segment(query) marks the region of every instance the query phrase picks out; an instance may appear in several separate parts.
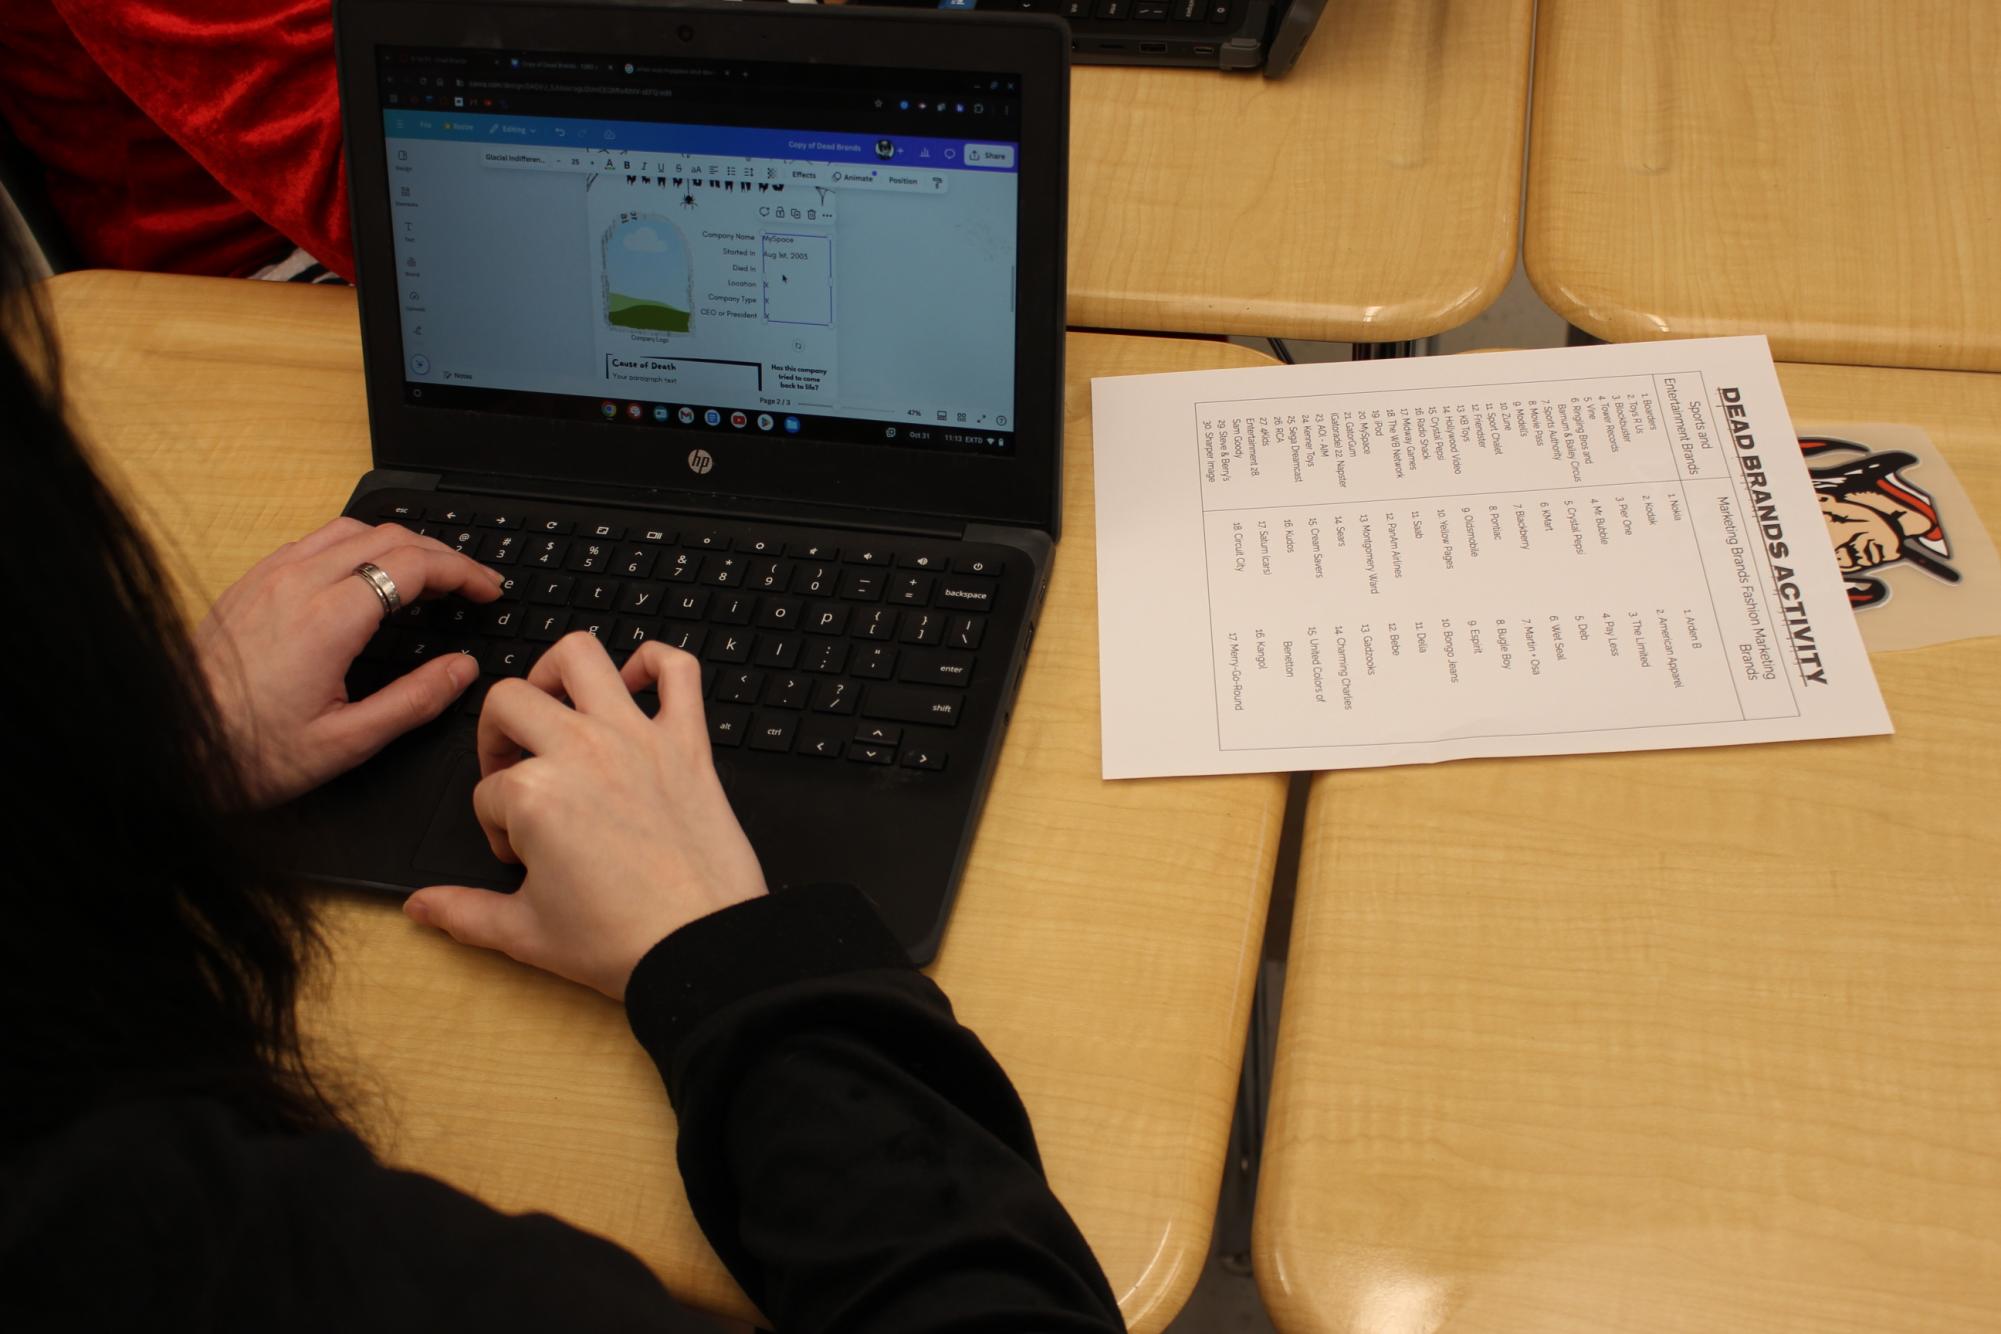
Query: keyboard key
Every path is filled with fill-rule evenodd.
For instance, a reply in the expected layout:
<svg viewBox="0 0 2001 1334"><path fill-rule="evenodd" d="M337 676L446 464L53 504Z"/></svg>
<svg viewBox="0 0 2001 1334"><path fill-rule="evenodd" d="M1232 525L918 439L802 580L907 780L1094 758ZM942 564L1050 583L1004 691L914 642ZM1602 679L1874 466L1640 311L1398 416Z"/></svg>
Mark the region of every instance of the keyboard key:
<svg viewBox="0 0 2001 1334"><path fill-rule="evenodd" d="M707 628L697 625L671 625L664 625L656 637L663 643L697 656L701 654L705 646L708 633Z"/></svg>
<svg viewBox="0 0 2001 1334"><path fill-rule="evenodd" d="M660 554L659 549L643 546L629 546L621 549L614 563L616 572L627 577L644 579L652 575L655 564Z"/></svg>
<svg viewBox="0 0 2001 1334"><path fill-rule="evenodd" d="M929 603L936 576L928 574L897 575L891 582L888 594L889 601L904 605L922 606Z"/></svg>
<svg viewBox="0 0 2001 1334"><path fill-rule="evenodd" d="M423 518L454 527L466 527L471 525L477 520L477 515L468 509L454 506L428 508L424 511Z"/></svg>
<svg viewBox="0 0 2001 1334"><path fill-rule="evenodd" d="M807 561L795 570L791 592L821 597L832 596L838 584L839 571L837 566Z"/></svg>
<svg viewBox="0 0 2001 1334"><path fill-rule="evenodd" d="M383 506L377 513L377 522L396 522L401 523L414 522L422 516L422 508L414 503L393 503Z"/></svg>
<svg viewBox="0 0 2001 1334"><path fill-rule="evenodd" d="M856 726L853 740L893 747L900 743L902 728L884 723L865 722Z"/></svg>
<svg viewBox="0 0 2001 1334"><path fill-rule="evenodd" d="M894 750L888 747L872 745L859 742L850 742L846 756L851 760L861 762L888 765L894 762Z"/></svg>
<svg viewBox="0 0 2001 1334"><path fill-rule="evenodd" d="M672 618L698 620L705 618L710 596L709 592L702 589L671 590L663 605L663 614Z"/></svg>
<svg viewBox="0 0 2001 1334"><path fill-rule="evenodd" d="M996 581L955 575L947 578L939 585L936 601L939 606L959 608L974 611L990 611L997 586Z"/></svg>
<svg viewBox="0 0 2001 1334"><path fill-rule="evenodd" d="M794 598L766 598L756 617L756 624L765 629L788 630L799 625L803 602Z"/></svg>
<svg viewBox="0 0 2001 1334"><path fill-rule="evenodd" d="M479 553L478 560L490 565L512 564L520 555L521 537L517 532L495 532L489 534Z"/></svg>
<svg viewBox="0 0 2001 1334"><path fill-rule="evenodd" d="M706 528L685 531L682 538L682 545L700 550L727 550L731 546L728 537L719 530Z"/></svg>
<svg viewBox="0 0 2001 1334"><path fill-rule="evenodd" d="M850 715L855 712L857 688L853 682L840 679L828 679L820 682L813 692L812 708L816 713Z"/></svg>
<svg viewBox="0 0 2001 1334"><path fill-rule="evenodd" d="M1154 21L1163 20L1168 17L1169 7L1167 0L1136 0L1132 8L1133 15L1136 19Z"/></svg>
<svg viewBox="0 0 2001 1334"><path fill-rule="evenodd" d="M719 594L713 599L708 619L722 624L735 625L750 625L757 598L750 594Z"/></svg>
<svg viewBox="0 0 2001 1334"><path fill-rule="evenodd" d="M856 601L876 601L882 597L883 577L870 570L849 570L843 576L840 591L841 598Z"/></svg>
<svg viewBox="0 0 2001 1334"><path fill-rule="evenodd" d="M765 702L769 706L793 709L804 709L807 700L811 683L809 678L801 674L788 672L772 676Z"/></svg>
<svg viewBox="0 0 2001 1334"><path fill-rule="evenodd" d="M1193 22L1200 22L1205 15L1209 0L1173 0L1173 17L1180 21ZM976 573L982 573L982 571L972 571Z"/></svg>
<svg viewBox="0 0 2001 1334"><path fill-rule="evenodd" d="M588 540L576 542L570 554L567 565L570 570L585 573L601 573L608 569L614 550L613 545L608 541Z"/></svg>
<svg viewBox="0 0 2001 1334"><path fill-rule="evenodd" d="M807 609L804 620L804 628L812 633L837 635L845 633L849 611L846 606L834 603L818 603Z"/></svg>
<svg viewBox="0 0 2001 1334"><path fill-rule="evenodd" d="M800 720L796 715L765 713L759 715L751 726L748 744L751 749L779 753L790 752Z"/></svg>
<svg viewBox="0 0 2001 1334"><path fill-rule="evenodd" d="M541 652L531 645L518 643L489 643L484 645L480 656L482 671L497 677L523 677Z"/></svg>
<svg viewBox="0 0 2001 1334"><path fill-rule="evenodd" d="M482 675L462 692L457 702L457 711L461 714L476 718L483 706L487 694L498 678Z"/></svg>
<svg viewBox="0 0 2001 1334"><path fill-rule="evenodd" d="M862 713L867 718L950 727L957 725L965 698L960 692L905 685L876 684L869 687Z"/></svg>
<svg viewBox="0 0 2001 1334"><path fill-rule="evenodd" d="M525 563L546 569L560 569L568 550L568 539L544 537L531 540L526 548Z"/></svg>
<svg viewBox="0 0 2001 1334"><path fill-rule="evenodd" d="M553 642L563 636L569 628L571 614L566 610L552 611L538 611L530 615L526 625L525 635L528 639L540 642Z"/></svg>
<svg viewBox="0 0 2001 1334"><path fill-rule="evenodd" d="M628 583L618 601L617 610L650 616L660 611L664 589L660 584Z"/></svg>
<svg viewBox="0 0 2001 1334"><path fill-rule="evenodd" d="M899 676L899 680L920 684L940 684L963 688L971 681L976 660L972 655L946 650L913 650L906 653Z"/></svg>
<svg viewBox="0 0 2001 1334"><path fill-rule="evenodd" d="M440 532L438 540L459 554L468 554L474 552L478 546L480 535L476 530L468 527L453 527Z"/></svg>
<svg viewBox="0 0 2001 1334"><path fill-rule="evenodd" d="M576 581L572 575L539 575L530 582L528 597L529 602L551 605L566 605L574 592Z"/></svg>
<svg viewBox="0 0 2001 1334"><path fill-rule="evenodd" d="M663 545L674 542L677 534L672 530L658 528L643 528L632 534L640 542L650 544Z"/></svg>
<svg viewBox="0 0 2001 1334"><path fill-rule="evenodd" d="M1097 19L1117 20L1127 17L1128 0L1097 0L1093 13Z"/></svg>
<svg viewBox="0 0 2001 1334"><path fill-rule="evenodd" d="M854 620L851 633L862 639L886 641L892 639L900 614L893 608L874 608L860 609Z"/></svg>
<svg viewBox="0 0 2001 1334"><path fill-rule="evenodd" d="M623 617L617 623L617 630L612 641L612 647L630 652L657 634L660 623L652 618L637 618Z"/></svg>
<svg viewBox="0 0 2001 1334"><path fill-rule="evenodd" d="M835 674L844 671L848 649L847 641L837 639L813 636L808 639L801 664L804 670L818 674Z"/></svg>
<svg viewBox="0 0 2001 1334"><path fill-rule="evenodd" d="M783 550L783 544L775 538L768 536L741 537L735 544L735 549L748 554L776 556Z"/></svg>
<svg viewBox="0 0 2001 1334"><path fill-rule="evenodd" d="M952 617L945 632L944 641L948 646L969 651L978 648L983 634L985 617L968 614Z"/></svg>
<svg viewBox="0 0 2001 1334"><path fill-rule="evenodd" d="M798 753L825 758L834 758L843 755L847 741L847 726L842 720L807 716L800 721L796 746Z"/></svg>
<svg viewBox="0 0 2001 1334"><path fill-rule="evenodd" d="M479 516L477 521L481 527L508 530L519 530L523 525L522 516L513 510L500 513L484 513Z"/></svg>
<svg viewBox="0 0 2001 1334"><path fill-rule="evenodd" d="M850 549L847 559L851 563L858 563L868 565L885 566L891 563L893 551L873 546L865 546L859 549Z"/></svg>
<svg viewBox="0 0 2001 1334"><path fill-rule="evenodd" d="M436 625L444 632L457 636L470 636L478 630L480 608L456 598L440 600L437 606Z"/></svg>
<svg viewBox="0 0 2001 1334"><path fill-rule="evenodd" d="M411 669L441 652L442 642L437 635L423 631L414 631L405 633L391 642L385 660L393 669L399 672Z"/></svg>
<svg viewBox="0 0 2001 1334"><path fill-rule="evenodd" d="M941 642L948 617L940 613L918 611L907 614L899 639L904 643L924 646L935 645Z"/></svg>
<svg viewBox="0 0 2001 1334"><path fill-rule="evenodd" d="M900 554L897 564L903 568L924 571L943 571L947 565L947 558L942 552L930 551L907 550Z"/></svg>
<svg viewBox="0 0 2001 1334"><path fill-rule="evenodd" d="M734 747L740 744L749 726L750 710L745 706L729 704L720 704L709 707L707 719L711 743L718 746Z"/></svg>
<svg viewBox="0 0 2001 1334"><path fill-rule="evenodd" d="M711 697L723 703L752 704L756 702L763 682L763 673L755 669L742 668L727 670L719 673Z"/></svg>
<svg viewBox="0 0 2001 1334"><path fill-rule="evenodd" d="M801 646L801 636L789 633L766 633L758 636L752 660L761 667L784 669L788 670L796 666Z"/></svg>
<svg viewBox="0 0 2001 1334"><path fill-rule="evenodd" d="M749 632L741 630L719 630L712 634L704 657L711 661L733 664L743 664L749 661L753 637Z"/></svg>
<svg viewBox="0 0 2001 1334"><path fill-rule="evenodd" d="M585 525L584 530L585 534L591 537L615 542L626 534L622 526L605 523L591 523Z"/></svg>
<svg viewBox="0 0 2001 1334"><path fill-rule="evenodd" d="M746 586L755 590L774 593L782 593L788 590L795 566L793 562L781 559L754 560L749 567L746 578Z"/></svg>
<svg viewBox="0 0 2001 1334"><path fill-rule="evenodd" d="M840 558L840 550L837 546L815 542L813 543L793 544L788 547L788 554L816 562L834 562Z"/></svg>
<svg viewBox="0 0 2001 1334"><path fill-rule="evenodd" d="M711 555L706 560L701 571L700 579L702 583L717 587L736 587L742 583L745 562L741 557L726 555Z"/></svg>
<svg viewBox="0 0 2001 1334"><path fill-rule="evenodd" d="M945 768L946 756L944 751L935 747L923 745L915 745L903 751L901 763L905 767L936 771Z"/></svg>
<svg viewBox="0 0 2001 1334"><path fill-rule="evenodd" d="M657 577L673 582L692 580L699 569L702 557L697 553L686 551L678 551L671 554L664 563L657 566L655 572Z"/></svg>
<svg viewBox="0 0 2001 1334"><path fill-rule="evenodd" d="M1229 0L1211 0L1208 13L1208 18L1211 23L1222 23L1227 22L1230 16L1230 5Z"/></svg>
<svg viewBox="0 0 2001 1334"><path fill-rule="evenodd" d="M580 631L590 635L609 648L615 625L614 617L586 611L575 614L570 625L570 632Z"/></svg>
<svg viewBox="0 0 2001 1334"><path fill-rule="evenodd" d="M952 563L953 572L987 576L998 576L1003 572L1004 566L1000 560L982 556L958 556ZM1190 0L1190 3L1200 4L1200 0Z"/></svg>
<svg viewBox="0 0 2001 1334"><path fill-rule="evenodd" d="M572 605L597 610L608 610L613 607L620 585L617 581L587 579L578 582L572 598Z"/></svg>
<svg viewBox="0 0 2001 1334"><path fill-rule="evenodd" d="M897 650L887 645L861 645L850 667L852 674L866 679L887 680L893 675L897 659Z"/></svg>

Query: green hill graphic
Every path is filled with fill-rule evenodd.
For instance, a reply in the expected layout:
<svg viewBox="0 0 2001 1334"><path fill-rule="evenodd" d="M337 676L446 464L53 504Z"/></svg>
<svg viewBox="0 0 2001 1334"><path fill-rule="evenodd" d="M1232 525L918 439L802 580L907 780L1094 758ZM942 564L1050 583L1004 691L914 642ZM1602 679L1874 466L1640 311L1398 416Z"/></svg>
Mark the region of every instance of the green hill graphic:
<svg viewBox="0 0 2001 1334"><path fill-rule="evenodd" d="M610 323L617 326L650 331L684 333L689 330L689 312L662 302L624 295L615 291L608 294L607 317Z"/></svg>

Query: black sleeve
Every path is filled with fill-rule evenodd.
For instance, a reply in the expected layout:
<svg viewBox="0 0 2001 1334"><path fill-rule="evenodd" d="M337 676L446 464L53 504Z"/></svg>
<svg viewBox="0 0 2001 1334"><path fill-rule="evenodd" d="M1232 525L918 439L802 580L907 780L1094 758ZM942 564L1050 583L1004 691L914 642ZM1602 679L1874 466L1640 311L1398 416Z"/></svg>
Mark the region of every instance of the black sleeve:
<svg viewBox="0 0 2001 1334"><path fill-rule="evenodd" d="M678 1306L641 1262L619 1247L544 1215L504 1216L431 1177L384 1168L354 1136L337 1130L303 1136L252 1133L220 1102L191 1098L152 1100L108 1107L34 1149L0 1176L0 1325L11 1332L199 1329L213 1331L367 1331L371 1334L467 1330L490 1334L551 1330L695 1334L714 1325Z"/></svg>
<svg viewBox="0 0 2001 1334"><path fill-rule="evenodd" d="M956 1022L944 994L912 966L861 895L843 886L784 891L698 920L661 942L641 961L628 985L626 1004L634 1031L660 1067L679 1120L678 1160L696 1218L730 1270L779 1331L1122 1330L1122 1317L1095 1257L1045 1181L1028 1118L1009 1080L976 1037Z"/></svg>

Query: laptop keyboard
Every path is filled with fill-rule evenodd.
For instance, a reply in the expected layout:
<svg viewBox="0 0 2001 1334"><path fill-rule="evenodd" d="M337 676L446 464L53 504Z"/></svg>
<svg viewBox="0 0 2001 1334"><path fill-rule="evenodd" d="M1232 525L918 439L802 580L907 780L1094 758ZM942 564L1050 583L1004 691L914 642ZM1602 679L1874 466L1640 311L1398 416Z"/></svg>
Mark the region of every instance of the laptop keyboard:
<svg viewBox="0 0 2001 1334"><path fill-rule="evenodd" d="M461 716L474 716L495 681L522 676L557 639L579 630L596 636L620 664L648 639L667 643L699 658L710 736L713 746L921 771L946 769L976 681L1006 669L990 621L1007 572L1008 549L937 539L672 519L659 515L611 517L555 506L508 509L498 500L452 502L432 498L382 503L369 518L401 524L499 570L507 579L500 600L486 605L449 597L403 607L378 631L349 675L350 697L360 698L440 652L465 652L479 661L482 675L457 706ZM658 710L650 691L641 704Z"/></svg>

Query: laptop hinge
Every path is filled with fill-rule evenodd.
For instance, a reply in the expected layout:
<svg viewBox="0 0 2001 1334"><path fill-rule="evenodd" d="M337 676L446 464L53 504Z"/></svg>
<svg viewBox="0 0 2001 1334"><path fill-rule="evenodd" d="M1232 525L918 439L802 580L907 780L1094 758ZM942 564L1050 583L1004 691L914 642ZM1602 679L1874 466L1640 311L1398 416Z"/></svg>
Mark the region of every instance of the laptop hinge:
<svg viewBox="0 0 2001 1334"><path fill-rule="evenodd" d="M681 513L694 512L750 521L780 522L877 531L885 530L956 539L963 537L967 525L964 519L860 507L839 506L705 492L684 492L666 488L645 488L471 474L439 474L435 489L514 497L531 502L539 500L584 504L610 504L622 507Z"/></svg>

